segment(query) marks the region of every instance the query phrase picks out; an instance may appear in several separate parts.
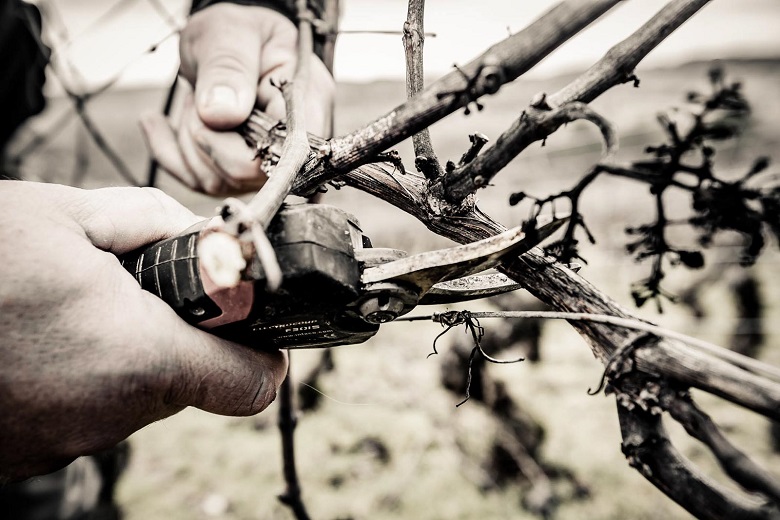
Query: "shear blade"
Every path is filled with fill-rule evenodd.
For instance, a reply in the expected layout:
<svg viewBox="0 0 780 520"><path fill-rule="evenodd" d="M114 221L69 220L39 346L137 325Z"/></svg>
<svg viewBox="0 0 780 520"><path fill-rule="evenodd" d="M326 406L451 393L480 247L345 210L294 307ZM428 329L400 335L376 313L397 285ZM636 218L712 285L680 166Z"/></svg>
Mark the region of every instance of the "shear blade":
<svg viewBox="0 0 780 520"><path fill-rule="evenodd" d="M437 283L479 273L495 266L506 257L519 255L530 250L552 234L569 219L553 220L536 228L533 233L527 234L517 227L483 240L451 248L417 254L363 270L361 280L364 284L384 282L395 282L408 283L418 288L422 296Z"/></svg>
<svg viewBox="0 0 780 520"><path fill-rule="evenodd" d="M498 273L484 273L442 282L436 284L419 300L418 305L426 305L449 304L484 298L520 289L521 285L505 275Z"/></svg>

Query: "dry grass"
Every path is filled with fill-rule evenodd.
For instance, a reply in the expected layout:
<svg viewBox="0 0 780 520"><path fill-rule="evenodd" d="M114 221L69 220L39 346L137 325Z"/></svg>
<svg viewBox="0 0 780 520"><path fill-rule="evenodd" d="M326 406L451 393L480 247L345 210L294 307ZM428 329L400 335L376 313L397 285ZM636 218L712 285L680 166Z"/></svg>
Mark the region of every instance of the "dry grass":
<svg viewBox="0 0 780 520"><path fill-rule="evenodd" d="M300 474L307 504L315 518L532 518L520 508L521 490L513 489L481 494L473 482L478 469L462 460L456 442L478 446L486 434L478 407L454 408L455 398L438 387L439 359L425 359L439 327L426 323L385 325L377 337L364 345L339 348L335 351L336 371L322 378L319 389L328 396L320 410L302 418L298 432ZM279 442L273 409L253 419L219 418L193 409L134 434L132 462L118 492L129 519L285 519L291 516L273 497L281 490ZM663 497L627 465L622 455L613 398L586 396L586 390L597 383L602 366L594 360L584 342L563 322L544 326L543 363L490 367L496 377L508 382L511 393L546 427L545 458L573 469L594 491L590 500L561 504L558 519L688 518L686 513ZM509 192L521 189L541 195L570 184L600 154L596 131L579 122L551 137L546 147L534 146L498 177L498 185L480 193L481 203L508 225L518 223L526 213L505 203ZM590 263L582 273L616 299L630 306L628 284L645 272L621 254L624 226L647 219L650 203L643 188L624 182L604 182L588 196L590 220L600 244L584 251ZM688 88L705 84L704 64L685 68L641 73L642 88L618 87L593 105L617 124L623 137L622 157L634 156L659 135L653 122L656 110L679 102ZM757 108L751 129L737 144L721 150L720 158L725 168L745 167L755 155L767 154L778 160L780 97L777 93L780 65L775 63L729 65L729 76L744 79L747 94ZM536 92L556 90L567 78L541 82L517 82L496 98L485 100L486 111L467 118L459 114L433 128L433 140L440 158L458 158L467 144L467 133L479 130L494 139ZM342 189L327 200L356 213L376 245L419 251L447 244L404 215L363 195ZM161 93L121 92L99 98L89 108L140 178L146 158L133 120L140 107L154 107ZM780 456L770 452L766 422L714 398L702 398L708 409L729 434L767 467L780 469ZM403 88L396 83L344 86L339 95L338 129L347 131L402 100ZM713 341L724 341L734 318L722 285L708 290L709 317L697 323L679 307L660 317L647 308L641 314L679 330ZM72 179L74 133L63 132L43 154L30 158L25 166L30 178L62 182ZM780 336L775 319L780 313L776 276L778 255L772 251L756 267L768 308L766 359L780 364L780 352L774 346ZM203 214L210 214L218 201L192 195L166 179L162 186ZM114 183L107 164L91 149L86 186ZM676 431L684 453L710 469L715 464L701 447ZM385 463L361 447L361 439L378 437L390 451ZM683 271L672 276L672 288L686 285L694 275ZM294 362L299 368L313 362L314 352L295 353ZM412 164L409 147L400 147L408 165ZM48 120L61 109L55 102Z"/></svg>

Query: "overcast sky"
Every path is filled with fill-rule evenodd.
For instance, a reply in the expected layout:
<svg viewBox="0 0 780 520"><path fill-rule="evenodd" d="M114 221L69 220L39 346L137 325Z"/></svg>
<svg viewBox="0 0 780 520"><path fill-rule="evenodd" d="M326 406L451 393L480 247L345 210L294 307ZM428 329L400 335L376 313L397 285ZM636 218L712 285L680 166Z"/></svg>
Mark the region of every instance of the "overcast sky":
<svg viewBox="0 0 780 520"><path fill-rule="evenodd" d="M53 7L47 10L47 17L60 57L70 60L92 86L121 73L121 84L129 86L168 84L176 72L176 35L169 38L152 54L143 52L174 32L148 0L120 0L121 4L106 0L37 0ZM671 65L692 60L744 56L780 57L780 0L714 0L647 57L643 66ZM436 33L437 37L426 39L426 69L433 77L447 72L453 64L467 62L493 43L522 28L556 3L551 0L427 0L426 5L426 30ZM665 0L627 0L585 31L571 40L528 74L532 76L550 75L582 69L597 59L612 45L628 35L665 4ZM404 67L400 36L344 34L338 41L335 74L339 80L364 81L380 78L402 78ZM342 30L392 30L401 28L406 15L406 0L343 0ZM190 0L162 0L180 24ZM112 15L100 17L111 9Z"/></svg>

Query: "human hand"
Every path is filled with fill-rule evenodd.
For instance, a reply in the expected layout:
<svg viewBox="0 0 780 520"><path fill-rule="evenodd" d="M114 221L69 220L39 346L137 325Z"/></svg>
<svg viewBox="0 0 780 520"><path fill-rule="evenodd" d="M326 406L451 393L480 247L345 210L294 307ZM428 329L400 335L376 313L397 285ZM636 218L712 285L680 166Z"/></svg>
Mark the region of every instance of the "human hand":
<svg viewBox="0 0 780 520"><path fill-rule="evenodd" d="M63 186L0 180L0 209L3 225L0 229L0 370L0 479L17 479L53 471L81 455L97 452L112 446L144 426L192 406L217 414L241 416L259 413L271 403L286 372L286 358L278 351L257 351L218 338L184 323L163 301L142 289L114 256L170 236L201 220L160 191L143 188L112 188L88 191Z"/></svg>
<svg viewBox="0 0 780 520"><path fill-rule="evenodd" d="M297 29L289 19L274 10L262 7L219 3L195 13L180 36L181 75L194 87L194 92L187 92L177 124L158 114L148 114L142 117L141 123L151 154L164 169L190 188L215 195L255 190L262 186L267 178L253 152L237 133L230 131L248 118L255 103L271 117L282 119L286 116L284 100L280 91L271 81L292 80L297 59ZM329 131L334 85L333 79L322 62L313 55L306 98L307 131L324 137Z"/></svg>

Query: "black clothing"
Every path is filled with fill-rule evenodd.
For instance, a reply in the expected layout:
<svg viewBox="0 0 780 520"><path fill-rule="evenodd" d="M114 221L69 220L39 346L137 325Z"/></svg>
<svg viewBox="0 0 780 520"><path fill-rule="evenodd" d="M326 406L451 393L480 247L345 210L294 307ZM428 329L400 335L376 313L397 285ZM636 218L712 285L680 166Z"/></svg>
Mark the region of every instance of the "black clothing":
<svg viewBox="0 0 780 520"><path fill-rule="evenodd" d="M0 6L0 153L4 149L16 129L28 118L43 111L45 102L42 92L45 76L44 71L48 61L49 51L40 41L41 14L36 7L18 0L2 0Z"/></svg>

